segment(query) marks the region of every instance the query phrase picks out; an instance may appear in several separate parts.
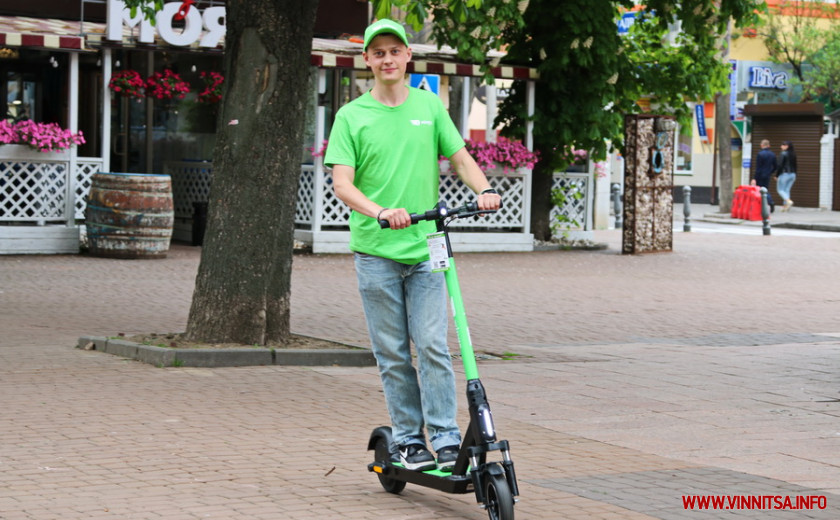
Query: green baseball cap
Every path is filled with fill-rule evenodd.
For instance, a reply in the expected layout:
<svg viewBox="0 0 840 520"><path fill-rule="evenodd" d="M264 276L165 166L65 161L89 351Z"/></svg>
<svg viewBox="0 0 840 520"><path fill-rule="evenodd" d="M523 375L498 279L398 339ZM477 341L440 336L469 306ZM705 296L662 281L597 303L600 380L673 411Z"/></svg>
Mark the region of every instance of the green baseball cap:
<svg viewBox="0 0 840 520"><path fill-rule="evenodd" d="M394 34L396 36L407 46L409 46L405 30L401 24L389 19L380 19L367 27L364 36L364 50L366 50L373 39L377 36L386 33Z"/></svg>

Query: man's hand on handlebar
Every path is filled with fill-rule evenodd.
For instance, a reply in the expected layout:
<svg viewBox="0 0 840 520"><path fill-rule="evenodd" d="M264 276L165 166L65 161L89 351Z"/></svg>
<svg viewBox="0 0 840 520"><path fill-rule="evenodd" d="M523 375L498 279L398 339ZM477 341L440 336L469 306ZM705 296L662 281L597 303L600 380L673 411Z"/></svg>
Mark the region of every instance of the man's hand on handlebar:
<svg viewBox="0 0 840 520"><path fill-rule="evenodd" d="M496 193L486 193L478 196L477 201L479 209L484 210L489 210L494 211L499 209L501 205L501 196Z"/></svg>
<svg viewBox="0 0 840 520"><path fill-rule="evenodd" d="M405 208L394 208L392 209L387 209L381 213L380 220L387 220L391 229L398 230L408 227L413 224L410 215Z"/></svg>

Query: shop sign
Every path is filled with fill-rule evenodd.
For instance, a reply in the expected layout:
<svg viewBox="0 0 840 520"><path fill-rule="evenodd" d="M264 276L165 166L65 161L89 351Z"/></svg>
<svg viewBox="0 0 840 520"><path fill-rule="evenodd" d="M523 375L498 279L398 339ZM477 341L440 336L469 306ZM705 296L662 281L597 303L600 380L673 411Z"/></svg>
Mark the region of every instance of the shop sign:
<svg viewBox="0 0 840 520"><path fill-rule="evenodd" d="M781 90L785 90L787 87L788 73L783 71L775 72L769 67L763 66L754 66L749 68L749 82L748 84L750 88L769 88Z"/></svg>
<svg viewBox="0 0 840 520"><path fill-rule="evenodd" d="M138 9L136 15L132 18L130 11L122 0L108 0L107 9L107 25L106 36L107 40L122 41L124 24L131 28L140 24L139 43L154 43L155 33L165 42L174 46L189 46L196 42L202 48L216 48L226 32L225 19L225 8L220 6L208 7L202 11L193 6L188 9L184 18L183 28L173 26L173 21L181 9L183 2L174 2L166 3L161 11L157 11L154 25L144 18L143 13Z"/></svg>

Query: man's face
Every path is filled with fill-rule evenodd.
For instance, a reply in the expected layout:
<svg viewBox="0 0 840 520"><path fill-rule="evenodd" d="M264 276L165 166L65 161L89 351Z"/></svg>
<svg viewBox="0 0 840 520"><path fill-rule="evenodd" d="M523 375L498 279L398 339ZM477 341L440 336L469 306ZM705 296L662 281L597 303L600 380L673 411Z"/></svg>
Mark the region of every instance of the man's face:
<svg viewBox="0 0 840 520"><path fill-rule="evenodd" d="M387 33L378 36L372 40L363 56L366 64L370 67L377 81L386 84L391 84L404 82L407 64L412 56L411 51L397 36Z"/></svg>

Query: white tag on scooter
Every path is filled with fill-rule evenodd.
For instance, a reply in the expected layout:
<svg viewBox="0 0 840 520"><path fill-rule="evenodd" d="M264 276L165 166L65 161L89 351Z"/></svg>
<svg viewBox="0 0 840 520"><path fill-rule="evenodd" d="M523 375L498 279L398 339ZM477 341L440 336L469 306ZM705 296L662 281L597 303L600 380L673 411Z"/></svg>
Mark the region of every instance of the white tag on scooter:
<svg viewBox="0 0 840 520"><path fill-rule="evenodd" d="M443 232L436 232L427 235L427 240L430 256L432 272L442 272L448 270L450 266L445 237Z"/></svg>

